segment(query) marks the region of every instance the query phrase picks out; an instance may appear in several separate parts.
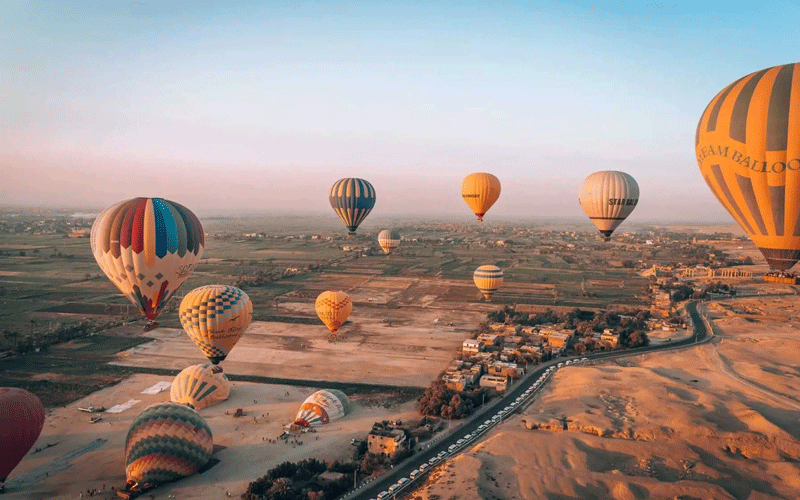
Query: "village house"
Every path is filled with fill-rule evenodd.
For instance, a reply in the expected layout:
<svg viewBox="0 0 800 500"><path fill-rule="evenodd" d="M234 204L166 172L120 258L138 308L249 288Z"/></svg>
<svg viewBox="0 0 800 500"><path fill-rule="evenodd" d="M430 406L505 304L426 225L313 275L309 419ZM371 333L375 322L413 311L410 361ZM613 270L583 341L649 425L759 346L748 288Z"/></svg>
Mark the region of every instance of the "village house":
<svg viewBox="0 0 800 500"><path fill-rule="evenodd" d="M499 392L504 392L507 388L507 377L502 376L490 375L485 375L480 378L480 387L490 387L495 389Z"/></svg>
<svg viewBox="0 0 800 500"><path fill-rule="evenodd" d="M405 451L408 447L408 442L404 431L400 429L387 429L374 426L368 435L368 449L369 453L378 454L383 454L392 456L401 451Z"/></svg>
<svg viewBox="0 0 800 500"><path fill-rule="evenodd" d="M484 351L484 343L477 340L468 339L463 341L462 346L462 353L466 355L473 355L478 353Z"/></svg>

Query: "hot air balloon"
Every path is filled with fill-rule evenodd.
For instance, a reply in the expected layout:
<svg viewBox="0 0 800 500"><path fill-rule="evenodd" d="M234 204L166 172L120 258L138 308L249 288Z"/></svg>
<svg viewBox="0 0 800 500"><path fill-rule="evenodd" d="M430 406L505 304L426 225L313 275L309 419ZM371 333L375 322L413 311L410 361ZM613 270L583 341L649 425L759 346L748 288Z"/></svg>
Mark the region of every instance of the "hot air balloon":
<svg viewBox="0 0 800 500"><path fill-rule="evenodd" d="M482 265L476 269L473 275L474 283L487 300L490 300L492 296L499 288L503 282L503 271L498 267L494 265Z"/></svg>
<svg viewBox="0 0 800 500"><path fill-rule="evenodd" d="M170 298L191 273L201 258L204 246L204 233L200 222L192 212L177 203L158 198L136 198L115 204L102 212L94 222L91 233L91 248L96 261L107 276L139 309L150 322L146 330L155 326L155 320Z"/></svg>
<svg viewBox="0 0 800 500"><path fill-rule="evenodd" d="M252 304L247 294L239 288L223 285L207 285L193 290L184 297L179 308L179 315L182 326L192 340L210 360L215 365L224 360L249 325L252 319Z"/></svg>
<svg viewBox="0 0 800 500"><path fill-rule="evenodd" d="M376 195L374 187L366 180L355 178L344 178L335 182L330 191L329 200L333 209L347 227L350 235L355 235L358 227L375 205Z"/></svg>
<svg viewBox="0 0 800 500"><path fill-rule="evenodd" d="M301 427L320 426L341 418L351 411L351 404L345 394L339 390L329 389L318 391L310 395L301 406L296 417L295 424Z"/></svg>
<svg viewBox="0 0 800 500"><path fill-rule="evenodd" d="M637 182L629 174L618 171L599 171L591 174L583 180L579 190L579 202L583 210L600 232L607 240L613 232L630 214L637 205L639 197L639 190Z"/></svg>
<svg viewBox="0 0 800 500"><path fill-rule="evenodd" d="M171 386L170 397L172 402L186 404L197 411L227 400L230 394L230 383L219 366L207 364L198 364L183 369L175 378Z"/></svg>
<svg viewBox="0 0 800 500"><path fill-rule="evenodd" d="M41 402L36 396L25 390L17 388L0 387L0 451L0 492L4 491L4 483L11 472L19 463L35 443L41 432L45 418L45 411Z"/></svg>
<svg viewBox="0 0 800 500"><path fill-rule="evenodd" d="M695 150L700 171L711 191L757 246L772 269L789 270L800 258L800 86L800 62L760 70L737 80L726 87L711 100L700 118L696 132Z"/></svg>
<svg viewBox="0 0 800 500"><path fill-rule="evenodd" d="M126 437L125 450L126 475L127 479L125 492L133 496L162 484L192 475L209 463L213 449L213 436L210 428L204 419L194 410L183 404L169 402L155 404L142 411L133 421Z"/></svg>
<svg viewBox="0 0 800 500"><path fill-rule="evenodd" d="M498 199L501 191L501 187L499 179L494 175L487 173L473 173L464 178L461 187L461 193L464 200L477 217L480 222L485 214Z"/></svg>
<svg viewBox="0 0 800 500"><path fill-rule="evenodd" d="M319 317L328 328L331 333L335 335L341 326L347 319L352 311L353 305L348 294L342 291L325 291L318 296L315 303L315 309Z"/></svg>
<svg viewBox="0 0 800 500"><path fill-rule="evenodd" d="M378 236L378 240L379 244L387 256L391 254L400 244L400 235L396 231L390 230L382 230Z"/></svg>

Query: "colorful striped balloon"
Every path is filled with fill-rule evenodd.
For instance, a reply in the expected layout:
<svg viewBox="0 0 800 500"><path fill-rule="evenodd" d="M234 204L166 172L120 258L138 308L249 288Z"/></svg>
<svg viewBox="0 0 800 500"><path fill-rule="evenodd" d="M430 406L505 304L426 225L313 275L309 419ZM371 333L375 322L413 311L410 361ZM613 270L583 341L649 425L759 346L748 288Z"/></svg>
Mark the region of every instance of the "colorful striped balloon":
<svg viewBox="0 0 800 500"><path fill-rule="evenodd" d="M378 236L378 240L379 244L387 256L391 254L399 245L401 240L400 235L396 231L390 230L382 230Z"/></svg>
<svg viewBox="0 0 800 500"><path fill-rule="evenodd" d="M220 367L208 364L198 364L183 369L173 380L170 393L170 401L185 404L198 411L207 407L212 406L227 400L230 394L230 383Z"/></svg>
<svg viewBox="0 0 800 500"><path fill-rule="evenodd" d="M695 150L700 171L713 194L739 224L762 253L771 267L780 270L789 270L800 258L800 62L760 70L743 77L727 86L712 99L699 120L696 133Z"/></svg>
<svg viewBox="0 0 800 500"><path fill-rule="evenodd" d="M325 291L318 296L315 303L315 309L319 317L328 328L331 334L335 334L341 326L347 319L352 311L353 305L351 300L348 294L342 291Z"/></svg>
<svg viewBox="0 0 800 500"><path fill-rule="evenodd" d="M38 439L42 430L45 418L45 409L37 396L23 389L4 387L0 387L0 492L3 492L3 484L11 472L25 456Z"/></svg>
<svg viewBox="0 0 800 500"><path fill-rule="evenodd" d="M193 290L184 297L179 308L179 318L184 329L189 336L214 365L225 359L252 321L253 308L249 296L239 288L223 285L207 285Z"/></svg>
<svg viewBox="0 0 800 500"><path fill-rule="evenodd" d="M176 203L158 198L136 198L115 204L102 212L94 222L91 234L91 244L92 252L99 266L120 291L130 299L150 321L154 321L169 299L192 272L202 255L204 247L204 232L199 220L190 210Z"/></svg>
<svg viewBox="0 0 800 500"><path fill-rule="evenodd" d="M608 239L616 228L630 215L638 203L639 195L639 186L633 177L626 173L618 171L599 171L591 174L584 179L579 190L579 203L591 221L604 237Z"/></svg>
<svg viewBox="0 0 800 500"><path fill-rule="evenodd" d="M213 436L210 428L204 419L194 410L185 405L171 402L155 404L145 409L134 419L128 432L125 444L125 455L127 486L129 490L144 490L194 474L204 467L210 459L213 449Z"/></svg>
<svg viewBox="0 0 800 500"><path fill-rule="evenodd" d="M366 180L355 178L344 178L335 182L330 191L329 200L332 207L337 214L347 227L349 234L354 235L358 227L374 207L376 199L376 195L374 187Z"/></svg>
<svg viewBox="0 0 800 500"><path fill-rule="evenodd" d="M498 267L494 265L482 265L476 269L473 275L474 283L487 300L490 300L492 296L499 288L503 282L503 271Z"/></svg>
<svg viewBox="0 0 800 500"><path fill-rule="evenodd" d="M301 406L296 417L295 424L302 427L319 426L329 423L334 420L338 420L351 411L351 404L345 394L339 390L329 389L316 391L308 397Z"/></svg>

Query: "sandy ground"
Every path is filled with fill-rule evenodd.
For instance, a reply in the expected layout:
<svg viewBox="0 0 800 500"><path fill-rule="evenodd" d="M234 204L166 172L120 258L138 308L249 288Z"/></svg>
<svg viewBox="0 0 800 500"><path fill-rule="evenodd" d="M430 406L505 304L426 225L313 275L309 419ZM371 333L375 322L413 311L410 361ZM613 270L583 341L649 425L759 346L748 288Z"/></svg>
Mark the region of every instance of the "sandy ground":
<svg viewBox="0 0 800 500"><path fill-rule="evenodd" d="M281 435L284 424L291 422L303 400L316 389L310 388L233 382L231 397L225 403L199 411L211 427L219 463L206 472L153 490L154 498L208 499L227 498L228 491L237 499L249 483L283 461L296 461L310 457L326 460L349 460L353 449L349 444L351 438L364 438L374 422L386 419L408 419L417 416L415 400L399 405L391 404L388 395L371 395L367 398L353 397L354 409L346 417L297 438L303 445L295 445L279 440L276 444L265 441ZM125 486L124 441L130 424L139 412L151 404L169 400L169 390L152 396L140 392L165 378L152 375L135 375L115 386L106 388L68 406L49 410L42 434L34 447L44 449L37 453L31 452L9 476L4 500L79 499L80 493L92 488L105 491L91 498L112 499L111 487ZM119 414L101 413L103 420L94 424L89 423L90 414L77 410L90 405L110 407L136 398L139 403ZM232 416L237 408L243 408L247 415L236 419Z"/></svg>
<svg viewBox="0 0 800 500"><path fill-rule="evenodd" d="M638 499L794 499L800 496L800 391L796 361L800 355L797 311L800 301L797 297L764 297L727 301L708 308L719 329L714 342L689 349L644 355L601 364L560 369L529 406L487 435L485 439L441 467L428 483L409 497L425 499ZM569 430L562 430L564 416Z"/></svg>
<svg viewBox="0 0 800 500"><path fill-rule="evenodd" d="M455 356L462 343L485 317L485 311L425 308L404 308L395 309L361 304L353 311L348 322L340 329L341 339L335 342L326 341L327 330L322 324L314 325L254 321L223 363L225 373L295 379L369 383L418 387L427 387ZM182 329L158 328L146 334L157 339L120 353L118 364L179 369L206 360ZM314 314L313 303L289 302L280 304L283 313Z"/></svg>

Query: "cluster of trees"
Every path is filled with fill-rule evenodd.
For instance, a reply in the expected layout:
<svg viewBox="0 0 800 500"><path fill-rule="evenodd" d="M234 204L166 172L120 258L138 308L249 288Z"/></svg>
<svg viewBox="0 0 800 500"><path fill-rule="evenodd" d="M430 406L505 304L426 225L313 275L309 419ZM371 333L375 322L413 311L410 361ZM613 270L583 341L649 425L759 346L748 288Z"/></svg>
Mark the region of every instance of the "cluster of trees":
<svg viewBox="0 0 800 500"><path fill-rule="evenodd" d="M668 283L662 288L670 293L670 300L673 302L679 302L690 299L702 299L708 297L709 293L726 293L735 294L735 288L728 284L717 281L706 284L699 291L688 284L682 283Z"/></svg>
<svg viewBox="0 0 800 500"><path fill-rule="evenodd" d="M619 345L623 347L632 347L645 346L650 343L646 333L647 327L646 322L650 317L650 310L642 309L614 310L597 313L590 310L574 309L564 313L557 313L550 309L540 313L531 314L518 312L513 307L507 306L500 310L487 313L488 321L500 322L511 325L534 326L545 324L562 324L564 328L574 330L576 335L589 338L595 333L600 333L606 329L610 329L619 336ZM586 345L591 349L592 343L587 341Z"/></svg>
<svg viewBox="0 0 800 500"><path fill-rule="evenodd" d="M418 408L421 414L428 416L433 416L445 418L459 419L471 415L484 401L489 402L492 392L487 388L482 388L471 391L457 391L447 388L445 382L441 380L434 380L418 402Z"/></svg>
<svg viewBox="0 0 800 500"><path fill-rule="evenodd" d="M245 500L320 500L336 498L348 490L351 484L351 480L347 474L353 471L358 466L354 464L342 464L335 462L330 466L324 462L311 458L296 463L285 462L270 470L262 477L250 483L241 498ZM338 472L346 474L338 480L330 481L319 481L318 476L327 471Z"/></svg>
<svg viewBox="0 0 800 500"><path fill-rule="evenodd" d="M2 338L0 338L0 352L11 350L21 354L27 353L37 349L46 349L51 345L71 340L120 325L122 323L117 321L113 321L99 325L92 322L83 322L73 325L60 326L53 331L34 335L28 334L23 335L16 331L7 329L2 330Z"/></svg>

